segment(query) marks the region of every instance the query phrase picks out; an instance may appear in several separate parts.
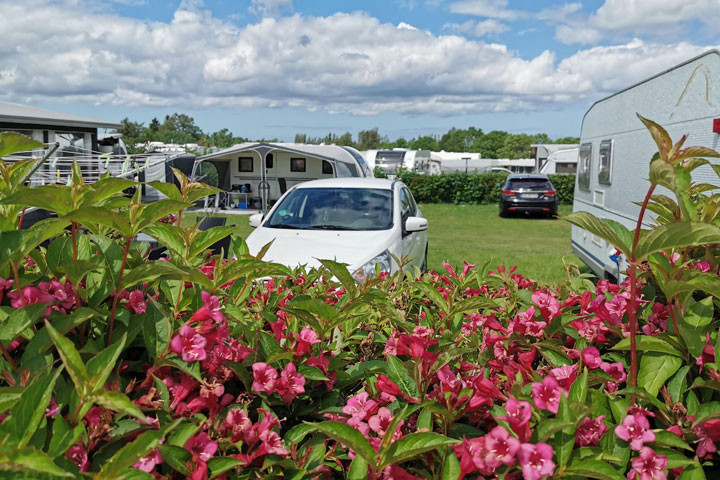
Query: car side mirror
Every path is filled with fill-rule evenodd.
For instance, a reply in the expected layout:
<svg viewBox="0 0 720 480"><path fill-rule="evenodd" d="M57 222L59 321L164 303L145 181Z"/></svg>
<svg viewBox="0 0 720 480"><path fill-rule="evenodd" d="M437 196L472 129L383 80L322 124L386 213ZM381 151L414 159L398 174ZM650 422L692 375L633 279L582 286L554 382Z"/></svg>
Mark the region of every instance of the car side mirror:
<svg viewBox="0 0 720 480"><path fill-rule="evenodd" d="M423 231L428 229L428 219L421 217L416 217L408 217L405 222L405 231L409 233L410 232L414 232Z"/></svg>
<svg viewBox="0 0 720 480"><path fill-rule="evenodd" d="M261 213L257 213L259 214L254 214L249 217L249 225L254 228L260 227L262 223L263 217L264 215Z"/></svg>

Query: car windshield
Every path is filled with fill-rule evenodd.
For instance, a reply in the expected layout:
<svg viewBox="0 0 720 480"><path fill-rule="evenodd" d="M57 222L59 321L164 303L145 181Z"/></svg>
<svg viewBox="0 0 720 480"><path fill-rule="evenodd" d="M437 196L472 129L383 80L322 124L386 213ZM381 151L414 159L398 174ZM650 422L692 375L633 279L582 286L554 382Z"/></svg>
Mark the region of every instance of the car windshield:
<svg viewBox="0 0 720 480"><path fill-rule="evenodd" d="M527 179L513 179L509 180L508 184L508 188L512 190L518 190L522 189L529 190L548 190L552 189L552 185L550 181L536 178L531 178Z"/></svg>
<svg viewBox="0 0 720 480"><path fill-rule="evenodd" d="M290 192L275 209L264 227L277 228L315 230L386 230L391 228L393 223L392 206L392 194L391 190L351 188L299 188Z"/></svg>

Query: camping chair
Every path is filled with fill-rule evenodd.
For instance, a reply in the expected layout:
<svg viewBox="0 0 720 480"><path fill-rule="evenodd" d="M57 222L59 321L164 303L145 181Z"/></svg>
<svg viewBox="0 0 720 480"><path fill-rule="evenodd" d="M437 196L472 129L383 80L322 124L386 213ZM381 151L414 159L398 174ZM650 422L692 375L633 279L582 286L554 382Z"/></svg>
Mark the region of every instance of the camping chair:
<svg viewBox="0 0 720 480"><path fill-rule="evenodd" d="M214 227L225 226L227 219L226 217L197 217L198 220L202 219L199 228L202 231L206 231ZM228 258L231 240L231 236L229 235L216 242L209 247L215 255L223 254L224 258Z"/></svg>

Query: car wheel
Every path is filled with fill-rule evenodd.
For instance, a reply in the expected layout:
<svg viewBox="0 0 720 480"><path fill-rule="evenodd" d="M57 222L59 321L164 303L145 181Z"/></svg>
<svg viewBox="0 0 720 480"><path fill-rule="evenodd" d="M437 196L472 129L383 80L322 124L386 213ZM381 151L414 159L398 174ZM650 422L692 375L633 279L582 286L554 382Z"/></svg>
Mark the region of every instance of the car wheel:
<svg viewBox="0 0 720 480"><path fill-rule="evenodd" d="M500 217L503 218L507 218L508 216L508 212L506 210L502 209L500 209L499 214Z"/></svg>

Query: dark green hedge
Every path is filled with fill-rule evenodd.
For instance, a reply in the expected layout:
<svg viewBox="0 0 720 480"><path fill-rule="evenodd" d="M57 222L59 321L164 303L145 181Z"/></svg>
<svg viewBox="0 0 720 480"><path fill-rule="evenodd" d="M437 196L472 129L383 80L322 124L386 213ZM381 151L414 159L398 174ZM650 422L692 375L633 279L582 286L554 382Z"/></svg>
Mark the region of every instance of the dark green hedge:
<svg viewBox="0 0 720 480"><path fill-rule="evenodd" d="M469 174L458 172L450 174L432 175L423 175L407 172L403 172L398 175L398 179L402 181L410 188L417 202L424 203L487 204L499 201L500 188L504 183L507 175L502 173L495 173ZM557 193L559 204L571 204L573 200L573 195L575 180L575 175L549 175Z"/></svg>

